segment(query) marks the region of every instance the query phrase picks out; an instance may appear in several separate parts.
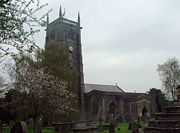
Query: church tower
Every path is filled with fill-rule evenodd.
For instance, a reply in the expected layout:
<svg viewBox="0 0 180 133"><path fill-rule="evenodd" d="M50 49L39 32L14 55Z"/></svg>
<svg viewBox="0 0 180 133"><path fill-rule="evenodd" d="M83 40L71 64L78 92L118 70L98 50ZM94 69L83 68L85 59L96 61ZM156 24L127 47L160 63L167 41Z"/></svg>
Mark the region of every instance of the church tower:
<svg viewBox="0 0 180 133"><path fill-rule="evenodd" d="M68 65L69 69L73 68L74 67L76 68L79 74L78 79L78 83L76 91L78 96L78 101L79 107L81 112L84 112L84 80L83 67L82 56L81 37L81 31L82 27L80 25L80 13L78 13L78 17L77 22L64 18L65 12L63 14L60 5L59 16L56 20L52 21L54 22L49 23L49 17L47 14L47 19L46 38L46 44L51 41L54 40L58 42L66 48L66 52L68 56L67 62L68 60Z"/></svg>

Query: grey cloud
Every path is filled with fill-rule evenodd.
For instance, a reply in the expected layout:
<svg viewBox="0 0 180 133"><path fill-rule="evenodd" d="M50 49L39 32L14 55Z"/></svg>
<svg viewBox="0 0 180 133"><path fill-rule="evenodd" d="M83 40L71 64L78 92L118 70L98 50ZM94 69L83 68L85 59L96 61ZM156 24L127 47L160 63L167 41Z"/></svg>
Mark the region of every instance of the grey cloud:
<svg viewBox="0 0 180 133"><path fill-rule="evenodd" d="M161 86L158 75L156 71L157 65L165 62L168 58L173 56L180 57L179 48L180 50L180 38L179 40L180 32L180 7L179 9L180 1L178 0L112 0L63 0L59 1L55 0L44 0L43 3L48 2L49 4L48 8L52 8L53 10L50 14L50 20L52 21L58 17L59 7L61 3L62 8L66 8L66 17L76 21L77 19L77 12L80 11L81 15L81 25L83 26L82 33L82 45L83 49L85 81L91 83L113 84L117 83L125 89L125 91L132 91L136 90L139 92L143 92L152 87L162 88ZM37 41L43 48L45 34L44 32L37 36Z"/></svg>

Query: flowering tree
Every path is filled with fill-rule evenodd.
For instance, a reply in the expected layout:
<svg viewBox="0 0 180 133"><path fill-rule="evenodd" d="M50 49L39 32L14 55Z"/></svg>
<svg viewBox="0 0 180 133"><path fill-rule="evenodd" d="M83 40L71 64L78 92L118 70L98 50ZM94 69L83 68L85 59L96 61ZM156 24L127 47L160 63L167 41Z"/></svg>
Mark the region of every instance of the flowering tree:
<svg viewBox="0 0 180 133"><path fill-rule="evenodd" d="M4 80L3 77L0 76L0 90L1 88L2 87L4 83L3 84Z"/></svg>
<svg viewBox="0 0 180 133"><path fill-rule="evenodd" d="M46 114L52 116L50 117L57 116L55 117L65 114L69 113L70 110L72 110L71 106L70 106L72 99L75 99L75 96L67 89L67 85L66 81L60 81L54 76L49 73L45 72L44 68L38 68L37 66L33 66L30 62L26 60L21 60L23 61L16 63L16 68L10 67L15 71L14 76L16 85L21 89L21 91L25 92L27 96L26 96L25 100L27 100L29 104L25 105L26 110L30 113L33 120L34 128L34 133L36 132L36 128L37 124L36 123L38 119L39 118L40 118L42 114Z"/></svg>

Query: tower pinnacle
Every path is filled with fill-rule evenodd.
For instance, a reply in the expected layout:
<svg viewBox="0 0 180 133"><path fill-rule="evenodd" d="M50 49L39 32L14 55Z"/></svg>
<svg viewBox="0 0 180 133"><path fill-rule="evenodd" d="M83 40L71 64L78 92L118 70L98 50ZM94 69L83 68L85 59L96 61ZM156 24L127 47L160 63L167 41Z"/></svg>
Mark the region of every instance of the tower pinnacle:
<svg viewBox="0 0 180 133"><path fill-rule="evenodd" d="M60 4L59 15L60 19L62 17L62 13L61 6Z"/></svg>
<svg viewBox="0 0 180 133"><path fill-rule="evenodd" d="M47 13L47 17L46 26L48 29L49 19L49 13Z"/></svg>
<svg viewBox="0 0 180 133"><path fill-rule="evenodd" d="M78 22L80 25L80 12L78 12Z"/></svg>

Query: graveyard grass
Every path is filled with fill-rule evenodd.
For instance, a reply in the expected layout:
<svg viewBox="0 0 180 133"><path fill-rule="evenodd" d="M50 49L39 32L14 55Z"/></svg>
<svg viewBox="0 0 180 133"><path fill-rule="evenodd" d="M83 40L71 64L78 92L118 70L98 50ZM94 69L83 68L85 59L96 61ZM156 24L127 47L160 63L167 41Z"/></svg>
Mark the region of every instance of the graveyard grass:
<svg viewBox="0 0 180 133"><path fill-rule="evenodd" d="M125 122L121 122L123 123L118 123L118 125L115 129L115 133L132 133L132 131L130 130L128 130L129 123ZM4 126L3 129L2 133L10 133L10 129L9 126ZM33 133L33 126L31 125L27 125L28 131L28 133ZM55 132L52 130L47 130L43 129L42 132L43 133L58 133L60 132ZM98 131L98 133L109 133L108 130L106 130L102 132ZM110 124L108 122L104 122L103 120L102 124ZM144 123L141 121L140 123L143 128ZM97 124L100 122L96 121L92 123ZM70 133L74 133L72 132L67 132ZM120 130L117 129L120 128Z"/></svg>

